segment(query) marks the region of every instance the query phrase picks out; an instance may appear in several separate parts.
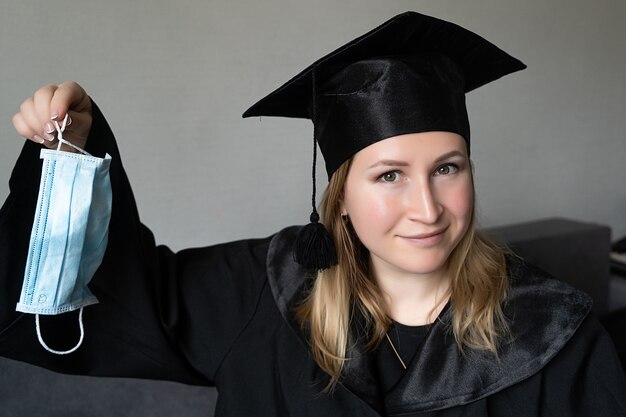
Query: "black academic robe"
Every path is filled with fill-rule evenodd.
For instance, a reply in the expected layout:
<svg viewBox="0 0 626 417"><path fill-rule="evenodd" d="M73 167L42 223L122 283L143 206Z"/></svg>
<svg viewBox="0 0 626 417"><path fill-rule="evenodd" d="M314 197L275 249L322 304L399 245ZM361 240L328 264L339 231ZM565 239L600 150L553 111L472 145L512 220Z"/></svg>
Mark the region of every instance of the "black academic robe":
<svg viewBox="0 0 626 417"><path fill-rule="evenodd" d="M291 247L298 228L288 228L268 238L248 240L172 253L167 247L156 246L151 232L140 223L130 186L124 172L114 138L97 107L88 148L95 155L112 154L111 177L114 196L108 248L103 263L89 286L101 303L84 308L85 341L77 352L61 357L45 351L37 341L33 316L14 312L20 289L39 182L39 146L27 141L10 180L11 192L0 213L0 355L66 373L172 380L188 384L215 385L219 391L216 416L440 416L492 416L521 417L544 416L626 416L626 392L623 375L610 340L590 311L590 297L513 258L507 263L511 286L504 308L512 333L504 339L498 356L468 348L461 354L449 329L451 305L430 328L404 376L383 399L378 394L371 356L359 342L350 348L343 380L332 395L321 393L329 378L313 361L308 348L306 335L294 318L293 308L302 298L311 276L292 261ZM42 333L53 349L68 349L78 338L75 312L59 317L42 317Z"/></svg>

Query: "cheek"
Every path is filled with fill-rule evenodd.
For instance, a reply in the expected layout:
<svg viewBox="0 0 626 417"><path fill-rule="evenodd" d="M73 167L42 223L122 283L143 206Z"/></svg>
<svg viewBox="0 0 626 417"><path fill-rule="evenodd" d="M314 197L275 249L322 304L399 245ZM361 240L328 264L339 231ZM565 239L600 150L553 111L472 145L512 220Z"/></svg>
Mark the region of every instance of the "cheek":
<svg viewBox="0 0 626 417"><path fill-rule="evenodd" d="M345 197L344 206L357 233L366 232L374 228L384 227L385 223L389 222L390 217L393 217L394 207L391 200L377 193L367 187L356 187L352 186L345 189Z"/></svg>
<svg viewBox="0 0 626 417"><path fill-rule="evenodd" d="M471 180L460 184L446 191L444 197L445 205L447 210L461 221L469 221L473 207L473 190Z"/></svg>
<svg viewBox="0 0 626 417"><path fill-rule="evenodd" d="M380 200L370 199L369 201L365 202L361 207L358 214L358 221L365 226L371 227L384 226L385 222L389 220L392 215L392 209L388 203Z"/></svg>

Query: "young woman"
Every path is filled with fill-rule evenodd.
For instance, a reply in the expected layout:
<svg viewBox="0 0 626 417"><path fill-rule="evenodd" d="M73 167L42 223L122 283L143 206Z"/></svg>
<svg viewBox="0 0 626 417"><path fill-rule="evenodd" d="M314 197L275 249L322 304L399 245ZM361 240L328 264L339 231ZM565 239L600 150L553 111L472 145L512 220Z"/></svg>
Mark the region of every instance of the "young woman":
<svg viewBox="0 0 626 417"><path fill-rule="evenodd" d="M309 226L288 228L266 239L247 240L176 253L155 245L151 232L141 225L114 139L101 113L81 87L74 83L44 87L24 103L12 122L27 142L10 180L11 193L2 210L0 253L2 292L0 354L67 373L165 379L191 384L217 385L219 393L217 416L571 416L626 416L624 379L609 339L592 316L590 298L508 255L476 232L469 129L464 93L525 66L475 34L450 23L415 13L402 14L324 57L248 110L244 116L269 115L312 118L315 139L323 153L330 181L322 203L322 224L314 207ZM34 318L12 310L19 296L28 255L39 180L39 153L43 147L57 147L54 122L68 114L72 120L62 136L96 156L111 155L110 172L113 200L106 253L89 287L100 303L85 308L84 325L87 330L80 348L63 357L44 350L36 337ZM41 330L51 348L64 349L75 342L76 317L42 318Z"/></svg>

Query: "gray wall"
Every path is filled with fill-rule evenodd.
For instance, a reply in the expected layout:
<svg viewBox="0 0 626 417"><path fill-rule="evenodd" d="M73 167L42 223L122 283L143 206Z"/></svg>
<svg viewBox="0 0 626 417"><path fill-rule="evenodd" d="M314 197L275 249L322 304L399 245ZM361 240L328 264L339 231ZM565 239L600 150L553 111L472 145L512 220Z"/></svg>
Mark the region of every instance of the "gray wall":
<svg viewBox="0 0 626 417"><path fill-rule="evenodd" d="M530 68L469 94L468 102L473 131L473 155L477 168L477 186L482 225L491 226L552 216L563 216L611 225L615 237L626 234L626 187L622 179L626 148L625 131L626 99L626 25L626 2L611 0L477 0L473 1L359 0L237 0L129 1L73 0L4 2L0 7L0 66L1 70L0 133L3 143L0 159L0 199L8 193L6 182L22 141L13 131L10 120L22 100L43 84L73 79L82 84L104 111L117 136L144 222L154 230L158 240L176 249L247 237L268 235L286 225L306 222L308 217L311 128L310 121L275 119L240 119L243 110L322 55L401 11L412 9L457 22L481 34L524 61ZM320 182L326 181L320 169Z"/></svg>

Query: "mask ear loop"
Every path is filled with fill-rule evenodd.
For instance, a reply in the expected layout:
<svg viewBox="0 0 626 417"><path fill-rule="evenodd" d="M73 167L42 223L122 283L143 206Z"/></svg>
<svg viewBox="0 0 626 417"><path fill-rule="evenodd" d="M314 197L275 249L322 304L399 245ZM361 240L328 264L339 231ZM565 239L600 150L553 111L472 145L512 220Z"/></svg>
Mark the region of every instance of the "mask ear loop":
<svg viewBox="0 0 626 417"><path fill-rule="evenodd" d="M61 145L65 144L77 150L85 155L92 156L88 152L77 146L64 139L62 134L65 129L67 125L69 114L66 114L61 125L61 127L55 119L54 124L55 128L57 131L57 139L59 140L56 151L60 151Z"/></svg>
<svg viewBox="0 0 626 417"><path fill-rule="evenodd" d="M40 326L39 314L36 314L36 331L39 342L43 348L54 354L60 355L64 355L69 354L75 352L79 348L82 343L84 339L84 335L83 316L83 307L80 307L79 318L80 337L78 342L72 349L65 351L59 351L51 349L43 340L41 333Z"/></svg>

